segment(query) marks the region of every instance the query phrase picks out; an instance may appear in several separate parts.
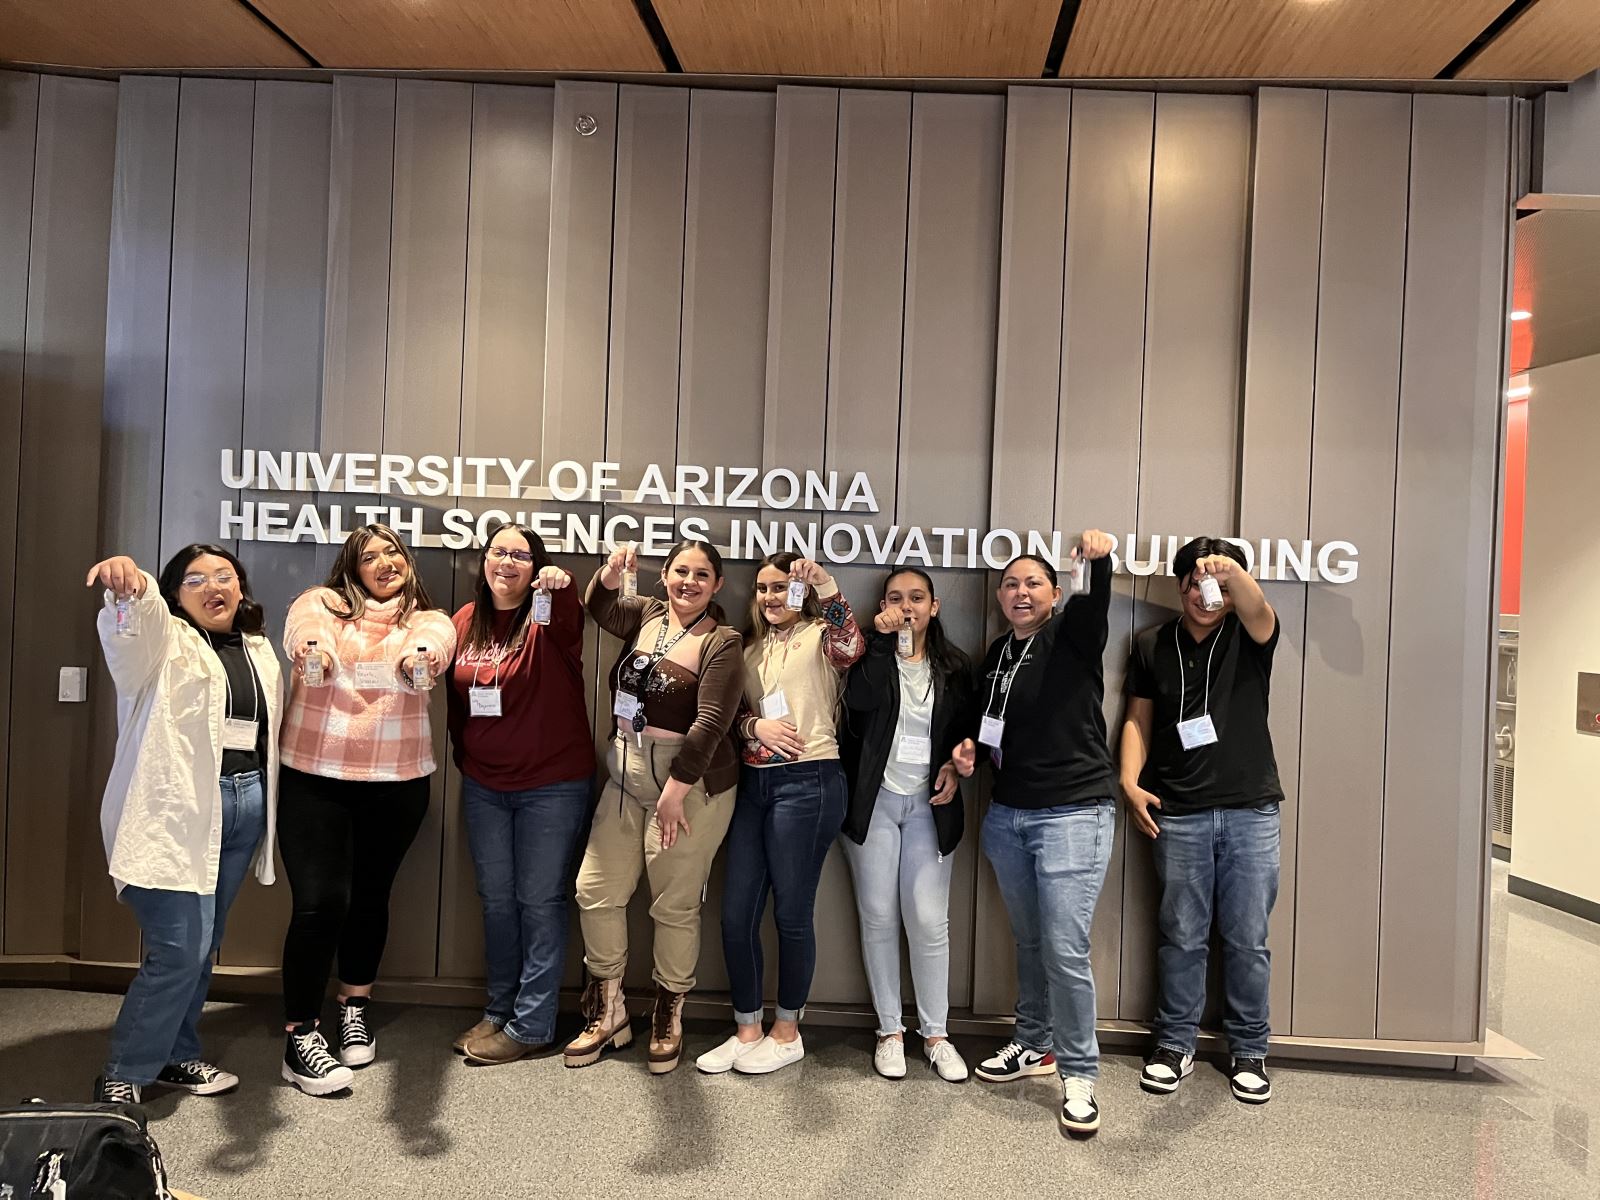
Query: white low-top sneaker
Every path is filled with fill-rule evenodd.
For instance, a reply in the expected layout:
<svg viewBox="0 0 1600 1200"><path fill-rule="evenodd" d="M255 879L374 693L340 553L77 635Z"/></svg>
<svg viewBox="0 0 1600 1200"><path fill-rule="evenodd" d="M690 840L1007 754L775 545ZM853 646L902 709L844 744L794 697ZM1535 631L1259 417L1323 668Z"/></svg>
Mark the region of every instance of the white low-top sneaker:
<svg viewBox="0 0 1600 1200"><path fill-rule="evenodd" d="M766 1074L775 1072L802 1059L805 1053L802 1036L797 1035L792 1042L777 1042L769 1035L756 1044L750 1051L738 1057L733 1064L733 1070L745 1074Z"/></svg>
<svg viewBox="0 0 1600 1200"><path fill-rule="evenodd" d="M762 1040L747 1042L742 1041L736 1036L731 1036L716 1047L700 1055L696 1060L696 1066L701 1072L711 1074L725 1073L731 1069L738 1060L762 1044Z"/></svg>
<svg viewBox="0 0 1600 1200"><path fill-rule="evenodd" d="M924 1052L929 1062L943 1080L950 1082L961 1082L967 1080L969 1074L967 1065L950 1040L946 1039L930 1044L925 1043Z"/></svg>
<svg viewBox="0 0 1600 1200"><path fill-rule="evenodd" d="M874 1054L873 1065L878 1074L889 1079L900 1079L905 1077L907 1071L902 1038L890 1036L878 1038Z"/></svg>

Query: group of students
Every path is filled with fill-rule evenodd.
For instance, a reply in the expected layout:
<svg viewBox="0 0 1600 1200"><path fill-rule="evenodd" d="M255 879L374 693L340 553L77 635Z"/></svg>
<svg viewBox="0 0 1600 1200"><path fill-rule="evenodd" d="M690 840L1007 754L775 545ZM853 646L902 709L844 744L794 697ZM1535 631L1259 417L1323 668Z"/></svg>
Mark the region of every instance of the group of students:
<svg viewBox="0 0 1600 1200"><path fill-rule="evenodd" d="M276 846L293 894L283 956L284 1078L312 1096L343 1090L376 1053L366 1009L386 941L390 887L427 813L434 760L428 693L442 681L485 929L487 1006L453 1048L477 1064L507 1064L552 1046L572 895L584 940L583 1029L561 1050L567 1067L586 1067L634 1037L622 989L629 951L627 906L645 875L654 927L648 1070L669 1073L683 1056L683 1000L695 986L705 885L720 847L727 845L721 924L735 1032L694 1060L703 1073L771 1074L804 1057L800 1025L815 969L814 899L827 851L840 833L858 901L863 959L878 1023L873 1067L889 1079L906 1075L899 939L904 927L925 1058L942 1080L965 1081L969 1069L948 1037L949 890L964 819L959 783L988 762L994 786L981 831L1017 940L1016 1033L975 1071L990 1083L1059 1074L1062 1131L1085 1137L1100 1127L1090 926L1112 846L1119 781L1135 829L1152 838L1161 886L1157 1035L1140 1082L1151 1093L1173 1093L1192 1069L1213 915L1220 929L1232 1094L1251 1104L1267 1101L1267 930L1278 877L1278 785L1265 715L1277 619L1234 545L1197 538L1176 556L1181 614L1136 638L1118 776L1103 714L1112 539L1091 529L1075 549L1065 598L1052 563L1022 555L1003 571L997 599L1007 626L976 671L944 634L932 578L913 567L891 572L865 629L823 566L787 552L759 563L746 633L732 629L717 600L726 580L714 545L682 541L643 589L634 547L614 550L582 592L528 527L505 524L483 546L473 599L451 618L433 606L409 548L385 525L352 533L324 585L299 595L286 616L283 673L239 559L218 545L186 546L153 578L124 556L94 564L87 583L106 589L98 629L119 699L119 742L101 813L110 875L144 932L144 958L119 1013L97 1098L132 1103L153 1083L204 1095L232 1090L238 1078L203 1058L196 1028L228 911L249 869L271 884ZM582 660L584 614L623 642L609 675L613 731L598 802ZM766 1026L761 925L770 897L778 936L776 1006ZM338 1016L329 1039L319 1023L336 966Z"/></svg>

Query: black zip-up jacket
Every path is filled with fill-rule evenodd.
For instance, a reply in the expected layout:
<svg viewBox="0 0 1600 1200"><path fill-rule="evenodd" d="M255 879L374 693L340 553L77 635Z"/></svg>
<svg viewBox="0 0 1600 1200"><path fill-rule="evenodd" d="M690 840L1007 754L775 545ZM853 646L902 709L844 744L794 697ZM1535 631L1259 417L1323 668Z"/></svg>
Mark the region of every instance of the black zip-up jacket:
<svg viewBox="0 0 1600 1200"><path fill-rule="evenodd" d="M840 759L849 784L849 802L842 832L858 845L864 843L894 742L900 711L900 684L896 653L897 635L887 635L869 630L866 654L849 670L844 693L845 714L839 731ZM934 704L931 721L932 761L929 766L928 788L934 792L939 768L949 761L949 754L974 711L971 671L965 656L956 651L959 667L952 675L933 671ZM961 840L964 827L964 799L959 792L948 804L932 806L940 853L951 854Z"/></svg>

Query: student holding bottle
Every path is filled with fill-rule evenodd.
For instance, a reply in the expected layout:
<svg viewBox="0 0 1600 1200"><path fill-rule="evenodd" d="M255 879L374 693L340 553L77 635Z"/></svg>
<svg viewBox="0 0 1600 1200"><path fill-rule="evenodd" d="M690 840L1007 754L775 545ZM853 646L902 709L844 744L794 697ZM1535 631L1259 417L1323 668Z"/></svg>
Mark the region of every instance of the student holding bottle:
<svg viewBox="0 0 1600 1200"><path fill-rule="evenodd" d="M964 776L985 758L993 766L993 793L981 838L1006 904L1017 947L1018 993L1015 1037L975 1070L980 1079L997 1083L1058 1072L1064 1093L1058 1121L1064 1134L1083 1137L1096 1133L1101 1119L1094 1088L1098 1073L1094 982L1090 965L1090 927L1113 844L1115 779L1103 711L1103 665L1111 587L1110 536L1089 529L1069 565L1072 595L1057 613L1063 595L1053 565L1030 555L1018 556L1005 570L996 596L1009 630L991 644L977 680L979 710L970 733L951 756Z"/></svg>
<svg viewBox="0 0 1600 1200"><path fill-rule="evenodd" d="M480 557L474 598L454 615L457 651L449 677L448 712L455 761L462 775L462 805L483 913L488 998L481 1020L455 1040L454 1049L474 1063L504 1065L551 1044L567 944L570 868L588 819L594 769L594 752L585 694L582 654L584 615L570 575L552 562L540 536L525 525L503 524L492 533Z"/></svg>
<svg viewBox="0 0 1600 1200"><path fill-rule="evenodd" d="M86 584L107 591L97 628L118 698L119 737L100 812L108 866L120 900L133 911L142 932L143 958L113 1027L110 1057L94 1089L98 1102L140 1103L144 1087L155 1084L199 1095L216 1095L238 1087L238 1077L203 1058L197 1028L229 910L251 867L264 885L272 883L278 770L277 735L283 704L279 664L264 631L264 614L250 593L246 570L231 552L215 545L195 544L176 552L155 580L126 556L113 556L90 567Z"/></svg>
<svg viewBox="0 0 1600 1200"><path fill-rule="evenodd" d="M945 636L931 576L918 568L905 568L888 575L864 656L850 669L845 688L846 718L840 729L841 759L851 789L841 843L854 881L860 918L863 960L878 1020L874 1067L886 1079L906 1076L899 937L904 923L925 1056L941 1078L955 1083L968 1078L968 1068L948 1038L949 898L954 852L963 832L964 818L957 771L941 754L955 741L971 703L970 661Z"/></svg>
<svg viewBox="0 0 1600 1200"><path fill-rule="evenodd" d="M745 711L737 730L744 746L738 798L728 836L728 868L723 891L722 932L737 1032L696 1060L702 1072L772 1073L800 1060L805 1053L799 1023L815 969L814 901L824 859L844 820L848 791L835 736L844 674L865 651L865 639L835 581L821 565L791 552L765 557L757 571L749 631L745 636ZM760 929L769 893L773 896L779 944L779 976L775 1021L763 1035L763 959Z"/></svg>
<svg viewBox="0 0 1600 1200"><path fill-rule="evenodd" d="M324 586L304 592L290 607L284 644L296 667L282 738L282 798L278 838L294 901L282 962L287 1037L282 1076L310 1095L324 1095L350 1086L351 1068L372 1062L376 1046L365 1013L387 938L389 896L396 874L426 815L435 762L428 704L431 687L453 658L457 632L447 615L433 607L410 550L389 526L374 523L355 530L344 545ZM339 973L337 1061L317 1026L335 957Z"/></svg>

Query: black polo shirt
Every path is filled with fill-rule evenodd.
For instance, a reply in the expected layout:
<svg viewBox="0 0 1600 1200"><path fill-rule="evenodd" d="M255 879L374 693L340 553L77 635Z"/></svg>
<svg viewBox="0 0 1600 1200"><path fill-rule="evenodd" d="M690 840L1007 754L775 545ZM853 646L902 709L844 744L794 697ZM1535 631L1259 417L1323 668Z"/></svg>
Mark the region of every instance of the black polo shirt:
<svg viewBox="0 0 1600 1200"><path fill-rule="evenodd" d="M1183 813L1218 807L1251 806L1283 800L1268 724L1268 702L1272 661L1281 630L1276 621L1270 638L1263 645L1252 639L1235 614L1229 613L1217 630L1197 644L1176 618L1135 637L1128 686L1130 695L1153 701L1152 741L1138 785L1161 799L1163 813ZM1211 745L1185 751L1176 728L1179 721L1197 718L1206 713L1208 660L1210 669L1209 710L1219 740Z"/></svg>

